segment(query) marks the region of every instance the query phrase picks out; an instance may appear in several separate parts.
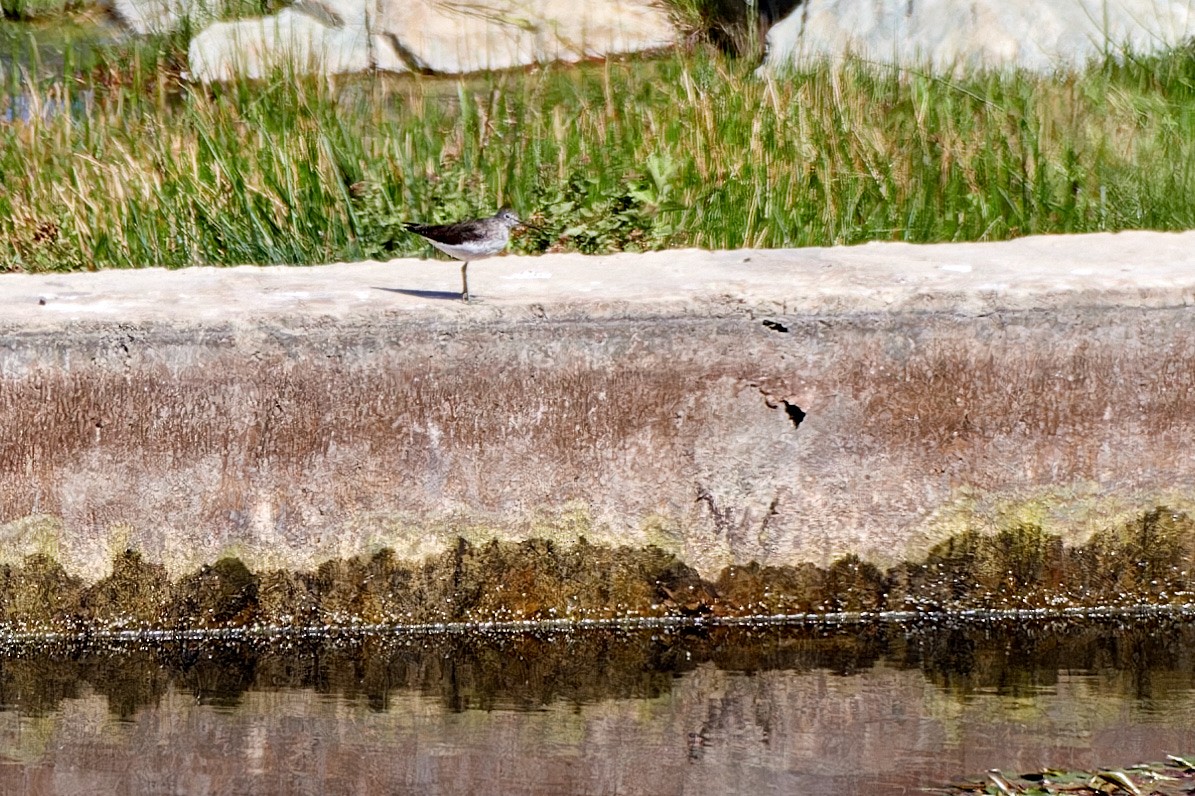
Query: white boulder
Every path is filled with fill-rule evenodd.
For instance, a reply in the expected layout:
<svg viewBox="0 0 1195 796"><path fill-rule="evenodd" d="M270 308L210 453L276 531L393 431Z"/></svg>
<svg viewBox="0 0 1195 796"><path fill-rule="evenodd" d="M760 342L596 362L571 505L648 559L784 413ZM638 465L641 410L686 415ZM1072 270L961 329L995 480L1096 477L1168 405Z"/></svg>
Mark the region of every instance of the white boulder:
<svg viewBox="0 0 1195 796"><path fill-rule="evenodd" d="M425 0L389 0L380 4L375 28L401 42L402 52L413 61L410 66L425 71L450 74L508 68L555 61L573 62L589 58L668 47L678 41L678 33L664 9L649 0L601 0L593 3L574 0L472 0L450 3Z"/></svg>
<svg viewBox="0 0 1195 796"><path fill-rule="evenodd" d="M1185 0L1055 0L1048 2L1017 0L808 0L769 30L764 70L776 72L820 58L838 59L850 55L873 61L945 71L979 67L1018 67L1040 72L1076 68L1104 55L1121 53L1125 47L1141 54L1179 45L1195 34L1195 9Z"/></svg>
<svg viewBox="0 0 1195 796"><path fill-rule="evenodd" d="M109 0L110 7L115 16L127 28L138 35L162 34L170 32L178 28L184 19L190 19L192 23L202 26L215 19L217 0Z"/></svg>
<svg viewBox="0 0 1195 796"><path fill-rule="evenodd" d="M405 68L386 39L369 34L365 4L352 0L302 0L274 15L266 17L213 23L195 36L190 43L188 54L189 78L203 82L228 81L239 75L251 78L262 78L277 70L330 75L365 71L372 68L400 71Z"/></svg>
<svg viewBox="0 0 1195 796"><path fill-rule="evenodd" d="M270 17L214 23L193 38L188 54L191 79L207 82L227 80L238 74L257 78L278 67L328 75L376 69L400 71L409 69L446 74L510 68L554 61L572 61L671 46L679 36L667 13L651 0L604 0L592 3L569 0L461 0L449 3L432 0L303 0Z"/></svg>

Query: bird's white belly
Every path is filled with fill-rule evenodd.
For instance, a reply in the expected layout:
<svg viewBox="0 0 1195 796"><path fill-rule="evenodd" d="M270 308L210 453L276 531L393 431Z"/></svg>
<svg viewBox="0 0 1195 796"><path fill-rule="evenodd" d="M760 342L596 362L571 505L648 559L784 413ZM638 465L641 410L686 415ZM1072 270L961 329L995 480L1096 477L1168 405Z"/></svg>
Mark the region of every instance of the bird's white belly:
<svg viewBox="0 0 1195 796"><path fill-rule="evenodd" d="M490 241L479 241L450 244L433 241L429 241L434 247L456 259L464 261L471 261L490 257L502 251L506 247L507 240L492 240Z"/></svg>

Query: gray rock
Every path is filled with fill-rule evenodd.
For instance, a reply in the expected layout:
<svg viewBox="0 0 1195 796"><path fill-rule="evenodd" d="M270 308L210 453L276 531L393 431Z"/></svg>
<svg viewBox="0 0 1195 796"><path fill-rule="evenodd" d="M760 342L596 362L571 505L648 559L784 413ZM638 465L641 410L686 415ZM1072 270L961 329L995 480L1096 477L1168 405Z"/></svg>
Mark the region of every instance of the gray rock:
<svg viewBox="0 0 1195 796"><path fill-rule="evenodd" d="M364 4L352 2L322 2L303 0L269 17L214 23L193 37L188 50L189 78L203 82L228 81L238 74L251 78L262 78L275 69L292 70L300 73L335 74L351 73L377 68L399 71L405 69L385 38L369 35Z"/></svg>
<svg viewBox="0 0 1195 796"><path fill-rule="evenodd" d="M454 74L558 61L573 62L607 55L663 48L676 43L678 35L665 10L647 0L607 0L580 4L574 0L474 0L451 4L425 0L381 2L375 28L380 32L395 39L414 68L439 73Z"/></svg>
<svg viewBox="0 0 1195 796"><path fill-rule="evenodd" d="M205 25L216 17L217 0L109 0L109 5L114 15L126 28L140 35L159 34L168 33L179 28L185 19L190 19L194 24Z"/></svg>
<svg viewBox="0 0 1195 796"><path fill-rule="evenodd" d="M928 66L938 71L978 67L1018 67L1041 72L1078 67L1096 58L1128 48L1141 54L1175 46L1195 34L1195 12L1186 0L1064 0L1052 3L1020 3L1003 0L809 0L768 32L764 71L781 71L810 60L853 55L878 62L912 66Z"/></svg>
<svg viewBox="0 0 1195 796"><path fill-rule="evenodd" d="M503 69L555 61L570 62L607 55L662 48L675 43L678 35L666 12L648 0L612 0L608 2L579 4L571 0L468 0L451 4L426 0L303 0L271 17L213 24L195 37L189 51L190 77L203 82L227 80L238 73L258 78L276 66L326 74L350 73L371 69L457 74L489 69Z"/></svg>

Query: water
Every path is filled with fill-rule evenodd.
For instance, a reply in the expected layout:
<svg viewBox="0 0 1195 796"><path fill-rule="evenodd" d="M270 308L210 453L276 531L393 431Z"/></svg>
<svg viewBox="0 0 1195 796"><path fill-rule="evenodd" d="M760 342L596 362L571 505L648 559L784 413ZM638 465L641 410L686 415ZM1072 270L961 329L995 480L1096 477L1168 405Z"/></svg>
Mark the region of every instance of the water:
<svg viewBox="0 0 1195 796"><path fill-rule="evenodd" d="M69 64L77 67L88 63L96 48L118 42L127 36L113 19L100 12L82 12L29 22L0 18L0 75L6 75L13 69L23 69L37 76L50 76L63 77Z"/></svg>
<svg viewBox="0 0 1195 796"><path fill-rule="evenodd" d="M79 13L37 22L21 22L0 18L0 124L31 121L36 118L48 118L67 112L78 120L91 113L95 99L94 89L71 86L68 95L61 86L69 75L86 72L96 64L96 50L120 41L123 34L112 20L100 15Z"/></svg>
<svg viewBox="0 0 1195 796"><path fill-rule="evenodd" d="M298 643L184 643L152 647L12 647L0 661L0 793L81 794L752 794L909 794L994 767L1017 773L1047 767L1119 766L1195 751L1195 630L1186 622L1155 622L1128 628L1110 625L1002 627L713 630L675 634L593 632L568 636L344 638Z"/></svg>

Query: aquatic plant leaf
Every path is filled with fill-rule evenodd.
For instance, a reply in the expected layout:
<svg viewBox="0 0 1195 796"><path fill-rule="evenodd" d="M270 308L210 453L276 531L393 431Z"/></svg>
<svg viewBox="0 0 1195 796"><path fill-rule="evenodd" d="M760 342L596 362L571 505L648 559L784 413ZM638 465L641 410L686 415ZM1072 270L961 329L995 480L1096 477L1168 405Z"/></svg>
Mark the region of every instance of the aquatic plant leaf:
<svg viewBox="0 0 1195 796"><path fill-rule="evenodd" d="M974 783L957 784L942 792L954 794L981 792L1001 796L1013 793L1019 796L1056 796L1070 794L1121 796L1127 793L1133 796L1185 796L1195 792L1195 768L1188 757L1169 755L1166 762L1141 763L1122 769L1106 769L1094 771L1050 769L1023 774L1010 780L994 768L988 774L989 782L980 788ZM1127 772L1150 782L1148 786L1133 779ZM1182 772L1172 766L1176 763L1188 767Z"/></svg>
<svg viewBox="0 0 1195 796"><path fill-rule="evenodd" d="M989 778L996 788L997 792L1003 796L1014 796L1020 789L1007 780L998 769L993 769L988 772Z"/></svg>
<svg viewBox="0 0 1195 796"><path fill-rule="evenodd" d="M1123 771L1115 770L1109 771L1101 771L1094 775L1092 779L1095 782L1101 780L1105 782L1110 783L1114 786L1111 790L1106 790L1101 787L1099 789L1109 793L1114 793L1118 789L1122 789L1136 796L1144 796L1143 792L1139 788Z"/></svg>

